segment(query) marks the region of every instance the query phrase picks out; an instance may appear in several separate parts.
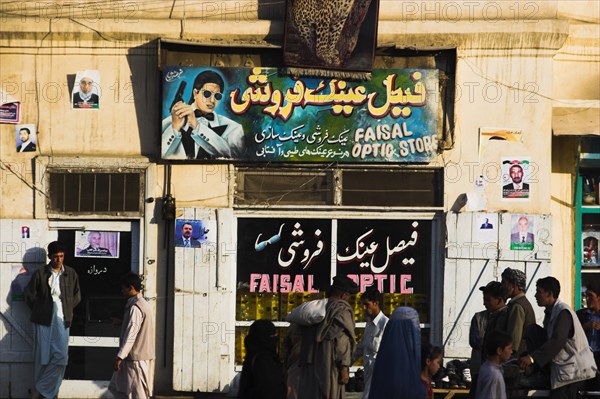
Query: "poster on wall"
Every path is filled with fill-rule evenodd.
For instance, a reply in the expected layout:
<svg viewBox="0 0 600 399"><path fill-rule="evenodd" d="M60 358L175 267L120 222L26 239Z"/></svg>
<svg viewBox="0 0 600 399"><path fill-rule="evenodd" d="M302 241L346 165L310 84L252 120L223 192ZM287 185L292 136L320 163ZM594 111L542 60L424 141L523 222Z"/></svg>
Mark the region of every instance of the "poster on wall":
<svg viewBox="0 0 600 399"><path fill-rule="evenodd" d="M480 127L479 132L479 155L480 159L488 145L492 144L495 141L522 142L523 137L523 133L521 129L496 128L490 127Z"/></svg>
<svg viewBox="0 0 600 399"><path fill-rule="evenodd" d="M488 244L492 243L496 244L498 240L498 213L476 213L474 219L473 232L471 241L483 245L484 247Z"/></svg>
<svg viewBox="0 0 600 399"><path fill-rule="evenodd" d="M517 215L519 214L511 216L510 249L513 250L522 250L531 251L534 249L535 237L534 230L535 232L535 219L533 215Z"/></svg>
<svg viewBox="0 0 600 399"><path fill-rule="evenodd" d="M100 98L101 94L100 85L100 74L98 70L86 70L76 72L75 84L72 95L72 109L100 109Z"/></svg>
<svg viewBox="0 0 600 399"><path fill-rule="evenodd" d="M216 222L214 221L197 220L181 219L177 219L175 225L175 247L192 248L201 248L203 244L212 243L216 243Z"/></svg>
<svg viewBox="0 0 600 399"><path fill-rule="evenodd" d="M332 5L327 7L317 2L310 2L304 3L299 1L287 0L284 36L284 64L293 67L329 69L348 71L370 71L372 68L377 36L377 20L379 0L357 0L337 6ZM312 4L314 8L307 7L307 4Z"/></svg>
<svg viewBox="0 0 600 399"><path fill-rule="evenodd" d="M99 231L92 230L88 231L75 231L75 257L100 258L119 258L119 245L120 233L111 231Z"/></svg>
<svg viewBox="0 0 600 399"><path fill-rule="evenodd" d="M502 158L502 199L510 201L528 201L530 197L530 180L534 168L529 158L515 157L510 157L506 158Z"/></svg>
<svg viewBox="0 0 600 399"><path fill-rule="evenodd" d="M163 92L161 138L161 158L171 160L200 160L219 159L262 162L282 161L287 162L322 161L353 162L430 162L436 157L439 127L438 70L418 69L378 69L373 71L371 80L347 82L343 80L328 78L306 78L292 79L274 68L208 68L172 66L164 68L162 80Z"/></svg>
<svg viewBox="0 0 600 399"><path fill-rule="evenodd" d="M16 125L15 129L16 139L16 153L27 152L35 152L37 148L37 142L36 125L32 124L24 124L20 125Z"/></svg>
<svg viewBox="0 0 600 399"><path fill-rule="evenodd" d="M19 101L11 95L0 89L0 123L21 123L21 105Z"/></svg>

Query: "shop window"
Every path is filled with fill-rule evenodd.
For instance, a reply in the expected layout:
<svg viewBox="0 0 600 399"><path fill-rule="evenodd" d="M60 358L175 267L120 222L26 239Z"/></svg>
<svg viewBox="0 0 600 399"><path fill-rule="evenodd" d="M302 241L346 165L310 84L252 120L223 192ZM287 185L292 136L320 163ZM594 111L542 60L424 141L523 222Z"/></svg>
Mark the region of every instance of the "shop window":
<svg viewBox="0 0 600 399"><path fill-rule="evenodd" d="M49 211L59 213L68 213L120 215L140 215L142 208L142 172L110 173L77 172L63 171L52 171L49 175L49 198L48 203Z"/></svg>
<svg viewBox="0 0 600 399"><path fill-rule="evenodd" d="M245 357L244 338L248 332L248 328L254 320L265 319L273 321L280 330L280 338L286 335L286 316L301 303L324 297L334 275L345 275L357 282L362 293L370 285L375 285L383 295L382 311L389 316L397 306L410 306L418 311L424 337L429 337L432 323L432 280L434 264L433 220L414 219L407 215L404 219L374 218L326 218L286 217L279 214L269 218L239 217L237 226L236 329L235 362L239 366ZM364 313L359 293L349 299L357 325L357 334L361 336L364 326Z"/></svg>
<svg viewBox="0 0 600 399"><path fill-rule="evenodd" d="M290 170L244 169L239 167L237 175L236 205L259 205L268 206L301 205L376 206L399 207L443 207L443 170L422 168L374 169L331 168L326 171L300 168Z"/></svg>

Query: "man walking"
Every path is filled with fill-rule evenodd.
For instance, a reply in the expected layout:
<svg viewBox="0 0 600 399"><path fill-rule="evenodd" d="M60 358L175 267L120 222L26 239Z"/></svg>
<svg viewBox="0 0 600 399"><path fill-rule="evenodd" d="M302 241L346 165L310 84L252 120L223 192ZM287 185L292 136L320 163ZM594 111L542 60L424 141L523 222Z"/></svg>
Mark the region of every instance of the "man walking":
<svg viewBox="0 0 600 399"><path fill-rule="evenodd" d="M326 306L326 313L323 321L313 326L303 327L301 350L299 362L300 370L300 382L298 398L303 399L340 399L345 397L345 386L349 380L349 369L355 342L354 328L355 330L354 312L348 301L351 295L358 293L358 286L349 278L345 276L335 276L329 291L329 300Z"/></svg>
<svg viewBox="0 0 600 399"><path fill-rule="evenodd" d="M116 399L146 399L151 397L153 389L153 361L155 357L154 334L151 311L150 307L141 294L142 285L140 276L134 273L129 273L121 279L121 294L128 299L126 304L119 343L119 351L114 362L114 372L108 389Z"/></svg>
<svg viewBox="0 0 600 399"><path fill-rule="evenodd" d="M35 389L32 395L32 399L54 399L58 394L68 361L68 352L69 330L73 317L73 309L80 302L81 298L78 277L75 270L64 264L65 247L62 243L55 241L49 244L47 248L49 263L35 272L25 290L24 297L32 312L30 320L34 323L34 375Z"/></svg>
<svg viewBox="0 0 600 399"><path fill-rule="evenodd" d="M511 335L513 344L514 356L518 356L527 350L525 338L525 333L528 327L536 324L535 314L530 302L525 296L526 280L526 276L524 272L516 269L506 268L502 273L502 286L507 290L507 295L510 299L507 306L507 328L506 332Z"/></svg>
<svg viewBox="0 0 600 399"><path fill-rule="evenodd" d="M551 388L550 399L569 399L578 397L578 391L583 385L583 381L595 377L597 369L593 354L590 348L584 331L574 311L565 303L558 298L560 291L560 282L553 277L547 277L538 280L536 284L536 300L538 305L545 308L544 329L547 335L547 341L528 355L523 356L519 358L519 364L523 370L533 364L543 367L550 363L550 382Z"/></svg>
<svg viewBox="0 0 600 399"><path fill-rule="evenodd" d="M375 362L385 327L389 319L385 316L381 310L383 303L383 296L375 286L372 286L367 288L361 296L361 300L365 315L368 319L362 340L357 346L353 356L353 362L361 356L363 356L364 376L364 382L363 399L368 399L373 370Z"/></svg>

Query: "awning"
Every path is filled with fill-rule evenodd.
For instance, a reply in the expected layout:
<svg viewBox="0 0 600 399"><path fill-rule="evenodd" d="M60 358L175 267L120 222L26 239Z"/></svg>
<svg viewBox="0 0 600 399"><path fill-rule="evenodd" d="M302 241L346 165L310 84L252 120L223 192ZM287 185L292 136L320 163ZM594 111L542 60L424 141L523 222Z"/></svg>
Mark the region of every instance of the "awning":
<svg viewBox="0 0 600 399"><path fill-rule="evenodd" d="M552 126L553 134L557 136L560 135L596 135L600 136L600 100L557 100L553 103Z"/></svg>

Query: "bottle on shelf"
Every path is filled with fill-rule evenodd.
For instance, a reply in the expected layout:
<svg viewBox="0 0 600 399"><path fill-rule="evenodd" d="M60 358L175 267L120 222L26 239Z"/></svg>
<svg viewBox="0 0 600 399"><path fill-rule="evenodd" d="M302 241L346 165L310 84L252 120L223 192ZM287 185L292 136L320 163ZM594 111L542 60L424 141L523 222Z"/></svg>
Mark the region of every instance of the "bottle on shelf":
<svg viewBox="0 0 600 399"><path fill-rule="evenodd" d="M596 196L595 183L594 178L587 176L582 176L582 201L583 205L593 205L597 204Z"/></svg>

